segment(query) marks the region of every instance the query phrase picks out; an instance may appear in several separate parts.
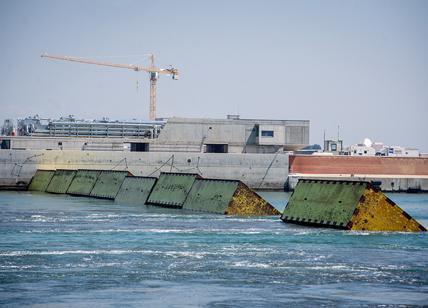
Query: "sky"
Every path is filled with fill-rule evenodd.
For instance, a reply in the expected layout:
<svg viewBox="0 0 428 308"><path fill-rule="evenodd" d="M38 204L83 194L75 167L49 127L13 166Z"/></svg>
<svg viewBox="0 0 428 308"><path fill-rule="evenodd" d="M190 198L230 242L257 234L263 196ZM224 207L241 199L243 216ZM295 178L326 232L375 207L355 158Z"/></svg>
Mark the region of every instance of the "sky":
<svg viewBox="0 0 428 308"><path fill-rule="evenodd" d="M39 57L43 53L81 57L117 63L148 65L147 53L154 53L158 67L167 68L171 65L180 70L180 81L162 75L158 82L158 117L194 117L225 118L227 114L238 114L243 118L310 120L310 142L322 144L324 131L326 138L337 138L338 132L346 145L360 143L365 137L390 145L412 146L428 153L428 1L401 0L319 1L132 1L30 0L26 1L0 0L0 120L21 118L37 114L44 118L57 118L71 114L83 119L149 119L149 77L146 73L123 69L49 60Z"/></svg>

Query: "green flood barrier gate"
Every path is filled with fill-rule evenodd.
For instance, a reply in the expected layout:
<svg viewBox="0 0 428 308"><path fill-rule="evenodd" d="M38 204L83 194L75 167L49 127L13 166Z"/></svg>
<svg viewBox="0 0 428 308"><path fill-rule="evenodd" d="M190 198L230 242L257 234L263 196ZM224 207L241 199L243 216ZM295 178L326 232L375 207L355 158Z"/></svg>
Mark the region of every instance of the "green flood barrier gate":
<svg viewBox="0 0 428 308"><path fill-rule="evenodd" d="M106 170L102 170L100 173L94 186L90 193L90 196L93 197L109 199L115 199L116 196L126 176L131 174L127 171L120 171Z"/></svg>
<svg viewBox="0 0 428 308"><path fill-rule="evenodd" d="M67 191L67 194L82 196L89 196L94 186L97 181L98 177L101 172L100 170L92 170L78 169Z"/></svg>
<svg viewBox="0 0 428 308"><path fill-rule="evenodd" d="M259 216L266 215L280 215L279 211L277 210L266 201L240 181L228 180L206 179L196 179L187 196L183 205L183 209L203 212L232 215L240 215L244 216L251 215Z"/></svg>
<svg viewBox="0 0 428 308"><path fill-rule="evenodd" d="M182 208L183 204L187 197L196 179L200 177L198 174L180 173L161 173L148 198L147 203L153 205L168 207Z"/></svg>
<svg viewBox="0 0 428 308"><path fill-rule="evenodd" d="M180 208L191 211L232 215L253 216L276 215L280 214L274 207L240 181L211 179L205 179L196 174L178 173L161 173L159 179L148 177L134 177L127 171L97 170L37 170L29 185L27 190L58 193L66 192L70 194L83 195L100 198L113 199L120 204L136 204ZM404 231L409 232L426 231L425 228L369 182L359 181L340 181L303 179L299 181L280 218L285 222L297 224L350 230L373 231Z"/></svg>
<svg viewBox="0 0 428 308"><path fill-rule="evenodd" d="M55 171L55 172L46 190L46 192L59 194L65 194L67 191L69 187L75 176L76 172L75 170L71 170L59 169Z"/></svg>
<svg viewBox="0 0 428 308"><path fill-rule="evenodd" d="M47 186L52 182L51 189L47 192L59 193L109 199L114 199L117 204L133 204L180 208L200 212L205 212L232 215L257 216L274 215L280 214L273 206L250 189L246 185L239 181L203 179L197 174L181 173L161 173L158 179L151 177L135 177L127 171L99 170L81 170L60 170L54 171L38 170L32 180L28 189L45 191ZM56 178L53 182L51 180L56 173Z"/></svg>
<svg viewBox="0 0 428 308"><path fill-rule="evenodd" d="M348 230L371 231L394 231L409 232L426 231L425 227L420 224L383 193L368 182L362 181L342 181L322 180L300 179L286 206L281 217L284 222L298 224L334 228Z"/></svg>
<svg viewBox="0 0 428 308"><path fill-rule="evenodd" d="M153 177L130 176L126 176L114 201L120 204L145 204L148 198L157 179Z"/></svg>
<svg viewBox="0 0 428 308"><path fill-rule="evenodd" d="M28 187L29 192L30 191L36 191L45 192L53 176L54 176L55 170L46 170L38 169L35 174L32 178Z"/></svg>

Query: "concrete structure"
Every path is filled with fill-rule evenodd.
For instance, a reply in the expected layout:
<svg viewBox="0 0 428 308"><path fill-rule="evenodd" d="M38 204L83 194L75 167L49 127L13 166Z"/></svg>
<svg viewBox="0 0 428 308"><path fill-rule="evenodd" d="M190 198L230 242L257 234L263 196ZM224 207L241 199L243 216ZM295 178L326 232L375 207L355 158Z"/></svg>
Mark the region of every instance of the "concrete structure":
<svg viewBox="0 0 428 308"><path fill-rule="evenodd" d="M306 146L309 142L309 121L279 120L231 119L204 119L170 118L162 129L161 122L138 126L127 123L110 123L108 127L106 123L95 123L83 124L79 122L60 122L59 129L57 122L52 122L53 128L50 136L43 135L35 136L0 137L0 143L5 139L4 149L39 150L57 150L120 151L151 152L188 152L211 153L275 153L279 151L295 150ZM136 132L130 133L129 126Z"/></svg>
<svg viewBox="0 0 428 308"><path fill-rule="evenodd" d="M336 155L340 154L343 150L343 140L325 140L324 143L324 152L327 152L332 153Z"/></svg>
<svg viewBox="0 0 428 308"><path fill-rule="evenodd" d="M83 132L86 124L78 122L78 127L68 127L68 134L65 128L75 122L61 122L61 127L53 126L56 137L36 136L0 136L0 187L22 185L26 185L37 169L85 169L126 170L140 176L157 176L162 171L185 172L196 173L205 177L238 180L253 188L282 189L288 174L288 155L285 151L300 149L309 143L309 121L240 119L236 116L226 119L204 119L170 118L160 132L132 136L128 130L125 137L119 136L120 124L114 125L115 133L119 137L103 137L100 131L94 132L94 123L86 127L93 134L89 137L73 136L72 132L78 129L79 134Z"/></svg>
<svg viewBox="0 0 428 308"><path fill-rule="evenodd" d="M267 154L239 154L172 152L143 152L109 151L53 150L0 150L0 187L7 187L26 186L37 169L76 169L123 170L129 171L136 176L157 176L162 172L178 172L197 173L204 177L222 179L240 180L252 188L283 189L288 173L288 154L283 153Z"/></svg>
<svg viewBox="0 0 428 308"><path fill-rule="evenodd" d="M161 133L158 139L150 144L150 151L171 151L233 153L275 153L279 150L293 150L301 148L309 143L309 121L283 120L230 119L199 119L177 118L170 118Z"/></svg>
<svg viewBox="0 0 428 308"><path fill-rule="evenodd" d="M380 142L372 142L370 139L366 138L362 144L351 145L348 150L347 154L353 156L380 156L403 157L419 157L420 153L418 149L398 146L387 146Z"/></svg>
<svg viewBox="0 0 428 308"><path fill-rule="evenodd" d="M387 147L387 156L396 157L419 157L420 155L420 153L418 149L414 148L403 147L397 146L393 146L391 147Z"/></svg>
<svg viewBox="0 0 428 308"><path fill-rule="evenodd" d="M352 179L372 182L385 191L428 191L428 158L392 157L370 156L372 157L358 156L321 156L315 155L299 156L291 155L289 161L290 167L289 172L288 185L290 189L294 189L297 183L298 179L326 179L335 180Z"/></svg>
<svg viewBox="0 0 428 308"><path fill-rule="evenodd" d="M351 145L349 148L349 154L352 156L374 156L376 155L376 151L372 146L368 146L363 144L357 144L355 145Z"/></svg>

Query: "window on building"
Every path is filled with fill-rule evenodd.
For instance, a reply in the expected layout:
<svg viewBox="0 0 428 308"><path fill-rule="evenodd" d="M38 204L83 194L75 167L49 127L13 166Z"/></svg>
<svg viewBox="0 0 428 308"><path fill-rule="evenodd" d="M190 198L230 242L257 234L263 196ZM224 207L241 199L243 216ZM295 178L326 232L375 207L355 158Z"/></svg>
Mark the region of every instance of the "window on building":
<svg viewBox="0 0 428 308"><path fill-rule="evenodd" d="M228 145L226 144L206 144L205 152L208 153L227 153L228 151Z"/></svg>
<svg viewBox="0 0 428 308"><path fill-rule="evenodd" d="M0 149L10 149L10 141L9 139L5 139L0 141L1 142L0 145Z"/></svg>
<svg viewBox="0 0 428 308"><path fill-rule="evenodd" d="M354 154L358 153L357 152L357 150L354 150Z"/></svg>
<svg viewBox="0 0 428 308"><path fill-rule="evenodd" d="M261 136L264 137L274 137L274 131L270 130L262 130L261 132Z"/></svg>
<svg viewBox="0 0 428 308"><path fill-rule="evenodd" d="M141 152L148 152L149 150L149 144L147 143L131 143L131 146L130 151Z"/></svg>
<svg viewBox="0 0 428 308"><path fill-rule="evenodd" d="M367 150L364 150L364 154L367 154Z"/></svg>
<svg viewBox="0 0 428 308"><path fill-rule="evenodd" d="M331 145L331 151L336 151L337 149L337 144L333 143Z"/></svg>

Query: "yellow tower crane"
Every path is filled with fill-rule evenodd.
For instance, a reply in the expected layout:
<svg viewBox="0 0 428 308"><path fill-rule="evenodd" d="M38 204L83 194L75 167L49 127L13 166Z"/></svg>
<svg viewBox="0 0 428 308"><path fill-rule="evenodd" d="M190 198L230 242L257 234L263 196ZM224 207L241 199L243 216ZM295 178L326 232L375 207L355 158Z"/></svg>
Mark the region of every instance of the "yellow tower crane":
<svg viewBox="0 0 428 308"><path fill-rule="evenodd" d="M173 80L177 80L179 76L178 70L173 68L164 69L156 68L153 54L150 54L150 67L143 67L130 64L119 64L104 62L97 61L86 59L67 56L57 56L45 54L42 54L41 57L46 58L58 60L62 60L81 63L113 67L130 69L136 71L141 71L149 73L150 81L150 107L149 120L156 120L156 89L157 81L159 74L171 75Z"/></svg>

